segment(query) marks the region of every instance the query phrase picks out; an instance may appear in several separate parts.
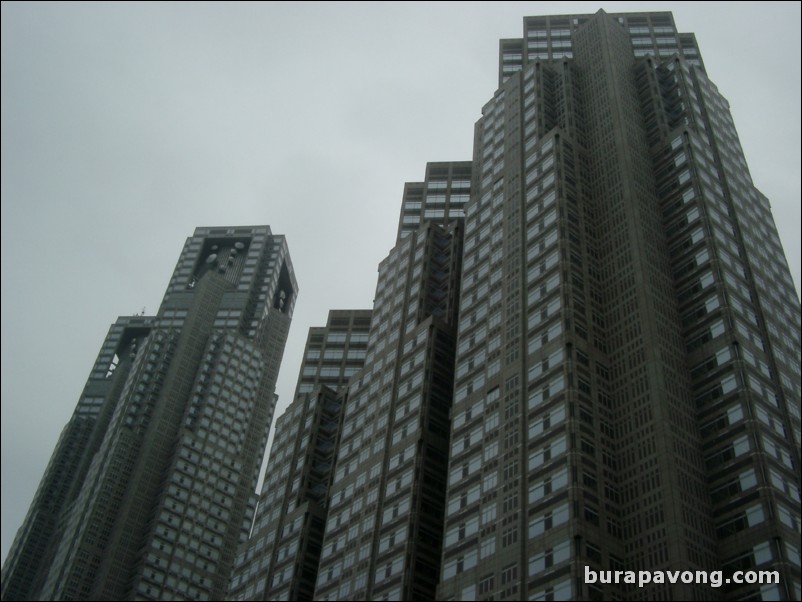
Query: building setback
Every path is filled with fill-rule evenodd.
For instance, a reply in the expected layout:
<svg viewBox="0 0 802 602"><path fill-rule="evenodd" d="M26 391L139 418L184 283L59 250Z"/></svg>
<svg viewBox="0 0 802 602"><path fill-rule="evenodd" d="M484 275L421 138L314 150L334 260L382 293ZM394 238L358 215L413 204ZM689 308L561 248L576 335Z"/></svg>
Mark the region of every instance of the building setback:
<svg viewBox="0 0 802 602"><path fill-rule="evenodd" d="M350 376L364 366L371 318L371 310L331 310L325 327L310 327L294 400L278 420L269 463L249 540L241 547L232 576L229 599L310 600L314 590L328 506L330 486L342 422L342 409L347 396L346 385Z"/></svg>
<svg viewBox="0 0 802 602"><path fill-rule="evenodd" d="M428 164L424 183L406 184L397 244L380 266L365 368L351 378L344 416L314 599L406 599L434 597L440 571L440 550L448 443L448 415L452 394L453 366L461 252L463 204L469 190L470 162ZM434 197L436 202L422 201L422 195ZM427 206L438 211L436 215L426 214ZM414 219L416 229L407 229Z"/></svg>
<svg viewBox="0 0 802 602"><path fill-rule="evenodd" d="M111 327L70 422L65 427L26 518L12 546L2 574L2 599L219 599L226 592L237 545L248 534L258 473L276 400L274 387L298 289L283 235L273 235L267 226L227 228L198 228L186 242L157 315L122 317Z"/></svg>

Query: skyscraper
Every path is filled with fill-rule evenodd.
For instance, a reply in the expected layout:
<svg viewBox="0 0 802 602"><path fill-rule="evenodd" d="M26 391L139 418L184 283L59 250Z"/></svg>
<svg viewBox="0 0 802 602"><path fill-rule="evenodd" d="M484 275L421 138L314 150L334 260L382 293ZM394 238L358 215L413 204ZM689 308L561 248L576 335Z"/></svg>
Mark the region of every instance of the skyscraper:
<svg viewBox="0 0 802 602"><path fill-rule="evenodd" d="M443 599L693 599L732 598L797 599L800 595L799 540L800 384L799 377L799 305L765 197L752 184L726 103L707 76L694 36L677 32L671 13L605 14L524 18L524 38L501 41L499 86L476 125L473 194L467 206L442 577L438 592ZM583 582L584 569L777 569L780 585L731 585L717 591L701 584L653 585L643 588Z"/></svg>
<svg viewBox="0 0 802 602"><path fill-rule="evenodd" d="M605 14L524 18L524 37L500 42L498 85L475 127L473 162L428 164L424 181L406 185L395 247L382 263L363 367L352 375L347 398L319 385L324 373L337 380L357 364L339 356L314 356L313 336L339 335L332 316L325 330L311 333L297 398L282 421L257 517L231 583L232 597L347 599L800 599L800 432L799 305L771 217L768 201L752 184L725 100L709 80L694 35L678 32L670 13ZM691 583L631 585L584 581L584 569L633 570L777 570L780 583L711 586ZM200 566L177 562L166 573L155 567L147 584L168 581L158 596L209 595L205 590L176 590L176 576ZM338 326L353 333L355 320Z"/></svg>
<svg viewBox="0 0 802 602"><path fill-rule="evenodd" d="M425 183L406 185L396 246L381 264L365 367L350 379L317 573L315 599L783 599L800 599L800 308L766 199L752 183L725 100L707 76L694 35L677 31L671 13L599 13L524 18L524 37L500 42L499 85L475 126L473 163L429 164ZM768 569L780 573L780 583L726 584L719 589L703 583L632 585L584 581L584 569L725 571ZM307 556L284 560L290 576L306 565Z"/></svg>
<svg viewBox="0 0 802 602"><path fill-rule="evenodd" d="M297 287L284 236L273 235L268 227L200 228L187 240L157 315L122 317L111 327L71 420L65 428L3 569L3 599L215 599L225 593L237 545L248 533L257 477L276 400L274 387L294 305Z"/></svg>

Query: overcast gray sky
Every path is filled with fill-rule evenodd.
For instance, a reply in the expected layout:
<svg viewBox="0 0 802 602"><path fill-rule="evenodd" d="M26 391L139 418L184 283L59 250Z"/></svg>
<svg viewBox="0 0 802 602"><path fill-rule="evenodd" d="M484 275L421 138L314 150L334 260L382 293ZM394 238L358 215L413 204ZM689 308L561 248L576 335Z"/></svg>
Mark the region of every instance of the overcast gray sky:
<svg viewBox="0 0 802 602"><path fill-rule="evenodd" d="M287 238L300 290L278 386L280 414L292 396L308 327L325 323L328 308L371 308L378 264L394 243L403 182L421 180L426 161L468 160L472 153L473 125L496 88L498 39L522 36L522 15L607 11L673 10L679 30L696 32L709 75L728 99L755 183L771 200L798 291L800 279L800 3L552 2L493 4L168 4L29 4L2 3L2 503L2 559L25 515L62 427L68 421L109 325L120 315L156 311L184 241L196 226L266 224Z"/></svg>

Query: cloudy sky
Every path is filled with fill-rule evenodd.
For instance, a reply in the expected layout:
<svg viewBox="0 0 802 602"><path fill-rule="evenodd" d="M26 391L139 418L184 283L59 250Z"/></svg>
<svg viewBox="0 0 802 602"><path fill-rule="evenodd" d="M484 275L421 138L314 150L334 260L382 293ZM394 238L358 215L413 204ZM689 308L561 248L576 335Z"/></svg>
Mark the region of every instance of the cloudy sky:
<svg viewBox="0 0 802 602"><path fill-rule="evenodd" d="M292 395L308 326L325 324L328 308L368 308L372 305L377 265L393 245L403 182L421 180L426 161L470 160L474 123L496 87L498 38L521 37L523 14L673 9L679 30L696 32L709 75L729 100L755 183L771 199L797 287L800 281L800 3L570 2L443 4L270 4L2 4L2 559L23 519L60 431L70 416L107 329L118 315L156 311L183 243L196 226L266 224L286 236L301 289L278 386L281 411Z"/></svg>

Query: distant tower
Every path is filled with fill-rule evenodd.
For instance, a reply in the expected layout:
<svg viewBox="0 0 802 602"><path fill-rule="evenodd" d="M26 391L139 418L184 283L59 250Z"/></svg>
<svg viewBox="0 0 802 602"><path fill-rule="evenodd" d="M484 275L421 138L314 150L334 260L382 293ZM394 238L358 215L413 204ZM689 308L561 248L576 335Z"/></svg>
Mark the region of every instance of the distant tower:
<svg viewBox="0 0 802 602"><path fill-rule="evenodd" d="M64 429L27 516L14 542L2 572L2 599L218 599L225 594L237 546L250 524L257 478L276 401L274 387L298 290L284 237L272 234L268 226L227 228L200 228L187 240L157 315L120 318L111 328L71 420Z"/></svg>

